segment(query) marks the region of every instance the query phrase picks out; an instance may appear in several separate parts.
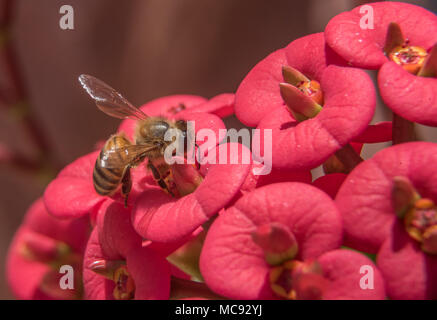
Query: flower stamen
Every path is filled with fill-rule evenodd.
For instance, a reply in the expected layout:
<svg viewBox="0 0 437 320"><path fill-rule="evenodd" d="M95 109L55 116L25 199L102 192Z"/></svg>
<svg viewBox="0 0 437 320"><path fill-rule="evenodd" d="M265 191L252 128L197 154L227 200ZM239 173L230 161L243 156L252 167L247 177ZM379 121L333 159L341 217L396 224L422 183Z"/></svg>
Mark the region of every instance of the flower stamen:
<svg viewBox="0 0 437 320"><path fill-rule="evenodd" d="M118 300L128 300L133 298L135 293L135 284L133 279L129 273L126 266L122 266L116 270L114 274L114 278L115 286L113 293L114 298Z"/></svg>
<svg viewBox="0 0 437 320"><path fill-rule="evenodd" d="M304 81L300 82L297 86L298 89L306 95L310 97L313 101L320 105L323 105L324 101L322 100L324 99L322 90L321 89L320 83L314 80L309 80L311 81Z"/></svg>
<svg viewBox="0 0 437 320"><path fill-rule="evenodd" d="M431 254L437 254L437 244L436 240L437 232L437 208L433 201L427 198L423 198L416 201L414 207L407 212L404 221L407 233L415 240L421 243L423 252L424 251Z"/></svg>
<svg viewBox="0 0 437 320"><path fill-rule="evenodd" d="M389 53L389 58L394 62L410 73L413 74L417 74L420 70L424 64L428 54L424 48L417 46L409 46L405 44L404 45L396 47Z"/></svg>
<svg viewBox="0 0 437 320"><path fill-rule="evenodd" d="M389 59L402 67L403 69L412 74L417 75L421 70L424 65L428 55L427 51L423 48L418 46L411 46L409 40L405 38L402 32L400 25L395 22L389 24L387 32L386 41L384 49L385 54Z"/></svg>
<svg viewBox="0 0 437 320"><path fill-rule="evenodd" d="M271 267L269 275L269 280L272 291L277 295L282 298L290 300L305 300L309 299L314 300L319 300L323 298L323 295L329 284L329 280L324 277L321 267L318 262L306 263L295 260L285 261L281 266Z"/></svg>
<svg viewBox="0 0 437 320"><path fill-rule="evenodd" d="M409 236L421 244L421 247L424 252L431 254L437 254L437 207L431 199L425 198L421 198L419 194L411 182L407 177L397 176L393 178L393 183L391 195L392 205L395 212L399 219L403 219L405 229Z"/></svg>

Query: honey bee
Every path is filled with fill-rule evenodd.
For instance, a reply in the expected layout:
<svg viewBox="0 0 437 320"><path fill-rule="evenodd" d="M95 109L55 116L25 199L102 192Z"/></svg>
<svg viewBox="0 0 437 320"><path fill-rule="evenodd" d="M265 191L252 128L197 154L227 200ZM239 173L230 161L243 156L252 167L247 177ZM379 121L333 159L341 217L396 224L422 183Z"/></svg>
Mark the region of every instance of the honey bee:
<svg viewBox="0 0 437 320"><path fill-rule="evenodd" d="M171 166L166 163L163 155L166 148L173 142L182 143L188 147L187 124L185 120L170 120L163 117L150 117L134 106L118 92L102 81L89 75L80 75L79 80L82 86L94 101L99 109L110 116L121 119L130 119L137 120L134 136L134 142L132 142L122 133L112 135L103 146L96 161L93 173L93 184L97 193L104 196L114 195L119 189L127 207L128 198L132 183L130 169L135 167L148 158L147 165L158 185L165 191L174 196L178 196L178 191L172 180ZM182 134L175 137L170 141L165 140L166 132L171 129L179 129ZM178 139L184 139L184 141L174 141Z"/></svg>

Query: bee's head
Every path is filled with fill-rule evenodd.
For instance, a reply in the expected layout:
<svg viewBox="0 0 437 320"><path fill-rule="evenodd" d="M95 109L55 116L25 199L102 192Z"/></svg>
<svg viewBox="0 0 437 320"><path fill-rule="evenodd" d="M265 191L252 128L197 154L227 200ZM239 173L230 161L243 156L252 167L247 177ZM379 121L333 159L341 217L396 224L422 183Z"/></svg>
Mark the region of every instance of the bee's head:
<svg viewBox="0 0 437 320"><path fill-rule="evenodd" d="M153 138L160 139L164 140L165 135L167 131L170 127L168 123L166 121L160 120L152 123L151 123L149 128L144 128L144 130L147 130Z"/></svg>
<svg viewBox="0 0 437 320"><path fill-rule="evenodd" d="M187 140L187 125L186 121L182 120L178 120L174 123L166 121L165 119L156 119L152 121L148 121L144 124L140 124L137 128L137 132L136 143L140 143L138 144L149 142L152 140L162 145L168 145L173 141L178 140L182 143ZM171 130L175 130L179 130L176 132L168 132ZM170 137L172 137L171 141L166 141Z"/></svg>

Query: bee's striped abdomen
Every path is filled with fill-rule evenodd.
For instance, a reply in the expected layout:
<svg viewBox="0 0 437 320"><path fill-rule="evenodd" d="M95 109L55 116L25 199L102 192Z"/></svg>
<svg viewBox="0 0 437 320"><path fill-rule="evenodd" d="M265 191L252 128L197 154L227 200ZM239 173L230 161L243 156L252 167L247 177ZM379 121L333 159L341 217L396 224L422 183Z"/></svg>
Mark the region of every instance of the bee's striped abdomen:
<svg viewBox="0 0 437 320"><path fill-rule="evenodd" d="M106 168L101 166L101 159L104 155L106 151L119 148L130 144L129 140L128 140L123 136L115 135L110 137L100 152L95 164L93 174L93 179L94 187L97 193L104 196L113 194L118 188L120 184L124 174L126 168ZM123 157L118 153L115 153L111 156L119 157Z"/></svg>

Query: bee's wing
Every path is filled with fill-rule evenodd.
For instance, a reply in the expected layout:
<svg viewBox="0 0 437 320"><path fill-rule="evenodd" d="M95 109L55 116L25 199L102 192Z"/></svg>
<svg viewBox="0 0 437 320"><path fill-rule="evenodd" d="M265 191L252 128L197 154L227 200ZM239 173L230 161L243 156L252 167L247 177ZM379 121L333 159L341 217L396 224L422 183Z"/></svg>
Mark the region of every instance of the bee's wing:
<svg viewBox="0 0 437 320"><path fill-rule="evenodd" d="M147 118L147 115L139 109L133 106L130 102L114 89L102 81L92 76L83 74L79 76L79 81L83 87L95 102L98 108L105 113L113 117L123 119L128 119L141 120Z"/></svg>
<svg viewBox="0 0 437 320"><path fill-rule="evenodd" d="M100 158L100 166L106 168L121 168L129 165L133 163L143 157L149 152L159 147L155 146L137 145L130 145L114 149L106 150Z"/></svg>

